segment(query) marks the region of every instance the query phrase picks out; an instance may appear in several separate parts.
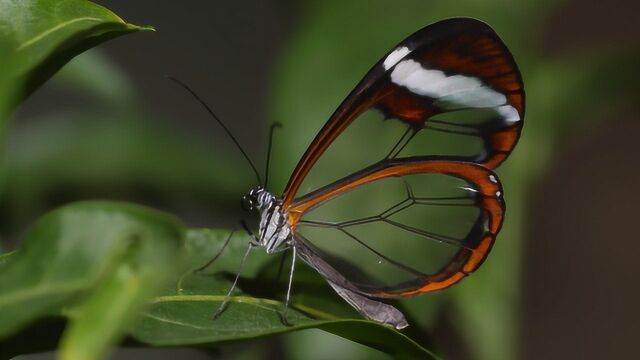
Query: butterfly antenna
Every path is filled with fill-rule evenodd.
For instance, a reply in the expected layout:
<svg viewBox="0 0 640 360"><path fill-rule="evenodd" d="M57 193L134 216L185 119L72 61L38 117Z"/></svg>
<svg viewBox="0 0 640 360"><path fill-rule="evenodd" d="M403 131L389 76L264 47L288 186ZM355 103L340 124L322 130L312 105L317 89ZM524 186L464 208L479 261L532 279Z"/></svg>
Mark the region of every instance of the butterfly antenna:
<svg viewBox="0 0 640 360"><path fill-rule="evenodd" d="M269 179L269 172L271 155L273 139L274 130L277 128L281 128L282 124L278 122L274 122L271 126L270 129L270 133L269 137L267 155L265 171L265 182L264 187L266 190Z"/></svg>
<svg viewBox="0 0 640 360"><path fill-rule="evenodd" d="M242 147L227 127L213 111L190 87L178 79L168 75L165 75L166 78L174 82L183 88L195 98L207 111L218 123L224 130L231 139L250 165L255 174L259 184L263 184L260 176L258 171L256 167Z"/></svg>

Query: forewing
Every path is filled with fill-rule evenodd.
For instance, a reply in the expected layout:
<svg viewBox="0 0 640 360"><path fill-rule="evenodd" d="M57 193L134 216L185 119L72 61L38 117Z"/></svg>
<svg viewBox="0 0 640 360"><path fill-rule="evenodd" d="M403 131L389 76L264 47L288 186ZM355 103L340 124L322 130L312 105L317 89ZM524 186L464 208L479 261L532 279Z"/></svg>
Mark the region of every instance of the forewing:
<svg viewBox="0 0 640 360"><path fill-rule="evenodd" d="M429 25L410 36L385 55L368 73L338 108L318 134L296 167L283 194L285 208L298 197L377 162L424 155L436 156L442 159L474 162L494 169L506 158L516 144L521 129L524 112L524 95L521 77L512 56L495 32L483 22L467 18L455 18ZM307 184L305 179L313 167L320 179ZM334 145L335 139L344 144L344 148ZM335 153L323 155L328 148Z"/></svg>
<svg viewBox="0 0 640 360"><path fill-rule="evenodd" d="M427 159L398 159L391 162L377 164L340 182L332 184L299 200L290 207L289 216L296 234L321 258L348 281L347 285L337 282L340 286L367 296L380 297L401 297L443 289L457 282L480 266L487 255L501 226L504 213L501 186L492 171L480 165L463 162ZM344 205L358 203L357 207ZM338 281L329 276L328 281Z"/></svg>

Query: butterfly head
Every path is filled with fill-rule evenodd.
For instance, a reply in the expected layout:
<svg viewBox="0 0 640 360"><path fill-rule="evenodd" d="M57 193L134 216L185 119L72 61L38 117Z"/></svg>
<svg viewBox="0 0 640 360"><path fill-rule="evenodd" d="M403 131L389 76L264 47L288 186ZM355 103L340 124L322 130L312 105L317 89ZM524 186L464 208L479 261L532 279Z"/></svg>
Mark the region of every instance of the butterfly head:
<svg viewBox="0 0 640 360"><path fill-rule="evenodd" d="M275 200L275 197L263 188L261 186L257 186L244 195L241 200L241 205L244 210L248 211L252 211L257 210L261 212L268 208L272 205Z"/></svg>

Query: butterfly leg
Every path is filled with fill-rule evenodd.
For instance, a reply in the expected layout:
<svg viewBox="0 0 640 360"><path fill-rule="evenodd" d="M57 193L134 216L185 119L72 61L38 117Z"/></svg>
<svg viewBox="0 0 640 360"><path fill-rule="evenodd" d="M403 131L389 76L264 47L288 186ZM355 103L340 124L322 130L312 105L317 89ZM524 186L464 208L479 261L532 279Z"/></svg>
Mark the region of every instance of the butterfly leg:
<svg viewBox="0 0 640 360"><path fill-rule="evenodd" d="M226 248L228 245L233 235L236 230L235 229L230 232L222 247L216 254L213 258L212 258L205 264L198 268L194 270L193 269L193 273L197 273L202 271L209 267L209 266L217 260Z"/></svg>
<svg viewBox="0 0 640 360"><path fill-rule="evenodd" d="M281 314L281 320L284 325L289 326L293 326L288 320L288 314L289 304L292 286L296 260L297 255L296 252L296 247L292 245L293 253L291 265L288 284L287 292L283 311Z"/></svg>
<svg viewBox="0 0 640 360"><path fill-rule="evenodd" d="M181 276L177 283L177 292L180 293L182 292L182 283L185 277L191 274L199 273L207 268L218 259L223 252L226 248L230 241L233 235L236 230L234 228L230 233L221 248L208 262L201 266L191 271L188 271Z"/></svg>
<svg viewBox="0 0 640 360"><path fill-rule="evenodd" d="M249 242L248 246L241 261L239 268L233 283L224 299L222 303L216 311L213 316L214 320L218 318L222 313L225 309L237 284L246 260L251 250L258 245L251 242Z"/></svg>

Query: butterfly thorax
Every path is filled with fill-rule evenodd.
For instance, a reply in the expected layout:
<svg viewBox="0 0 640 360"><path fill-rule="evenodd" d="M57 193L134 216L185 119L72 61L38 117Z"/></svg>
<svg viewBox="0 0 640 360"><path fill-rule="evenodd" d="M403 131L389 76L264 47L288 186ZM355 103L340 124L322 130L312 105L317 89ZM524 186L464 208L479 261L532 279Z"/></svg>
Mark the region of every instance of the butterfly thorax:
<svg viewBox="0 0 640 360"><path fill-rule="evenodd" d="M270 254L278 251L288 246L291 232L287 214L282 209L282 202L270 193L260 186L250 189L250 192L243 197L243 202L248 210L257 210L260 216L258 236L259 245L265 248L266 252Z"/></svg>

